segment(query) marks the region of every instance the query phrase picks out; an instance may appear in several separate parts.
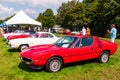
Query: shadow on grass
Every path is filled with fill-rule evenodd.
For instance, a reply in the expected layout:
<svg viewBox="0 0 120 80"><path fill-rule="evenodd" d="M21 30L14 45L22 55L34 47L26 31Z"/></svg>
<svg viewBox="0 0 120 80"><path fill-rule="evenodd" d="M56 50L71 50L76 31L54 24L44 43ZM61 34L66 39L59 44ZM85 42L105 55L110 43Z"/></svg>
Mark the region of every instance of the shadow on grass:
<svg viewBox="0 0 120 80"><path fill-rule="evenodd" d="M73 67L76 66L80 66L78 65L82 66L86 64L97 63L96 60L97 59L93 59L91 60L81 61L67 64L65 64L63 68ZM30 72L40 72L45 71L45 72L47 71L43 69L45 68L42 69L36 70L31 69L28 65L27 66L25 62L21 62L18 66L18 68L19 68L25 71Z"/></svg>
<svg viewBox="0 0 120 80"><path fill-rule="evenodd" d="M18 68L19 68L25 71L30 72L39 72L44 70L42 69L38 69L40 70L36 69L31 69L28 65L27 66L25 62L21 62L18 66Z"/></svg>
<svg viewBox="0 0 120 80"><path fill-rule="evenodd" d="M19 50L17 49L8 49L9 52L19 52Z"/></svg>

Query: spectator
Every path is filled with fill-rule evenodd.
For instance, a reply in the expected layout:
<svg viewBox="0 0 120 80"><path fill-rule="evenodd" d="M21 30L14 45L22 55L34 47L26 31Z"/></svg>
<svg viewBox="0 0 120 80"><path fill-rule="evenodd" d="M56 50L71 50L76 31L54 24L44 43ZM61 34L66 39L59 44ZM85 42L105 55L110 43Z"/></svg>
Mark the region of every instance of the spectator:
<svg viewBox="0 0 120 80"><path fill-rule="evenodd" d="M84 26L82 29L82 35L85 36L86 34L86 30Z"/></svg>
<svg viewBox="0 0 120 80"><path fill-rule="evenodd" d="M107 31L110 35L110 39L111 37L110 41L114 43L116 37L117 31L116 27L115 29L115 24L111 24L111 30L107 30Z"/></svg>
<svg viewBox="0 0 120 80"><path fill-rule="evenodd" d="M91 35L90 30L90 28L88 26L86 30L86 35L89 36Z"/></svg>

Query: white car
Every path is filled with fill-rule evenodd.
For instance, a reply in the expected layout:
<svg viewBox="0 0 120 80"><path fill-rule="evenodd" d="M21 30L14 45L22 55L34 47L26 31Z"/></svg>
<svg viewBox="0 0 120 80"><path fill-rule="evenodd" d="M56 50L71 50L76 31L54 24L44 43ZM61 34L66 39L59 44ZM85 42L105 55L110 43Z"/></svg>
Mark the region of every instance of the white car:
<svg viewBox="0 0 120 80"><path fill-rule="evenodd" d="M15 48L20 50L18 51L21 51L28 47L37 45L46 44L52 44L58 40L59 39L61 38L55 36L54 34L47 32L38 32L33 35L33 36L29 38L25 38L13 39L8 42L8 47L11 48Z"/></svg>

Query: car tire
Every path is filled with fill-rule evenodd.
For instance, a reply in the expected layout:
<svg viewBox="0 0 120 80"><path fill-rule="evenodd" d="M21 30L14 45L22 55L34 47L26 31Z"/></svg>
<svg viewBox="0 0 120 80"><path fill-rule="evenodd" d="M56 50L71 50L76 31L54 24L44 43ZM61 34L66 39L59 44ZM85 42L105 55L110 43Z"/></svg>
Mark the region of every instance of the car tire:
<svg viewBox="0 0 120 80"><path fill-rule="evenodd" d="M63 62L61 58L57 57L53 57L49 59L45 67L46 71L51 72L56 72L60 71L63 65Z"/></svg>
<svg viewBox="0 0 120 80"><path fill-rule="evenodd" d="M29 47L28 45L24 44L25 45L21 45L19 48L19 50L20 52Z"/></svg>
<svg viewBox="0 0 120 80"><path fill-rule="evenodd" d="M97 60L101 63L105 63L109 61L109 52L108 51L104 51L100 53L99 60Z"/></svg>

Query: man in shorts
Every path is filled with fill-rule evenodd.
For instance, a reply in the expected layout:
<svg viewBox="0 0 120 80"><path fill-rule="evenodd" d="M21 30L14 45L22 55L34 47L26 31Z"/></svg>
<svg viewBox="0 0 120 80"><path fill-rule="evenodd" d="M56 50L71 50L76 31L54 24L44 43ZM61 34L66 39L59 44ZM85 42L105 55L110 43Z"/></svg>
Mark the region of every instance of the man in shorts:
<svg viewBox="0 0 120 80"><path fill-rule="evenodd" d="M115 41L115 40L117 33L117 29L115 28L115 24L111 24L111 30L107 30L107 31L110 35L111 40L110 41L114 43Z"/></svg>

